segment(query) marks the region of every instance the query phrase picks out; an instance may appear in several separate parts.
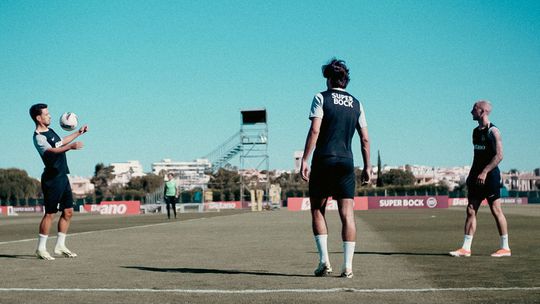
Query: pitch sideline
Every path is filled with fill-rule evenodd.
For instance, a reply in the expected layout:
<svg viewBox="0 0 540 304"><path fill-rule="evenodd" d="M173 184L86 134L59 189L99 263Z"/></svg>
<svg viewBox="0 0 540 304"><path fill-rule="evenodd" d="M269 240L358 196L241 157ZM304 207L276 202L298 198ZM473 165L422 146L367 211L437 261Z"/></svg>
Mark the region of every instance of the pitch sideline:
<svg viewBox="0 0 540 304"><path fill-rule="evenodd" d="M225 289L159 289L141 288L137 289L121 288L0 288L0 292L103 292L123 292L146 293L169 293L192 294L257 294L280 293L338 293L342 292L363 293L416 293L439 292L481 292L486 291L490 292L495 291L535 291L540 290L540 287L469 287L465 288L422 288L400 289L369 289L347 288L311 289L247 289L243 290Z"/></svg>

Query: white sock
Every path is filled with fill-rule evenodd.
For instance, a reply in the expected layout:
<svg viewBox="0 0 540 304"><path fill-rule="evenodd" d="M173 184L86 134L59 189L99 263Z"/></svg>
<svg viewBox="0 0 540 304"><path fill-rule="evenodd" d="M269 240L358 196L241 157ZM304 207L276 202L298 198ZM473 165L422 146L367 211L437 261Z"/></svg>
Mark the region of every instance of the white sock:
<svg viewBox="0 0 540 304"><path fill-rule="evenodd" d="M504 234L506 235L501 235L500 238L500 248L507 249L505 250L510 250L508 242L508 234Z"/></svg>
<svg viewBox="0 0 540 304"><path fill-rule="evenodd" d="M352 264L355 248L355 242L344 241L343 243L344 257L343 270L348 269L348 270L352 270Z"/></svg>
<svg viewBox="0 0 540 304"><path fill-rule="evenodd" d="M39 234L38 241L38 246L37 250L42 251L46 251L46 244L48 236L48 235Z"/></svg>
<svg viewBox="0 0 540 304"><path fill-rule="evenodd" d="M67 234L59 232L57 237L56 248L63 248L65 247L65 243L66 235Z"/></svg>
<svg viewBox="0 0 540 304"><path fill-rule="evenodd" d="M327 244L327 240L328 234L323 234L325 235L315 235L315 240L317 248L319 255L319 263L325 263L329 265L329 261Z"/></svg>
<svg viewBox="0 0 540 304"><path fill-rule="evenodd" d="M469 251L471 250L471 248L473 237L472 235L464 235L464 239L462 248Z"/></svg>

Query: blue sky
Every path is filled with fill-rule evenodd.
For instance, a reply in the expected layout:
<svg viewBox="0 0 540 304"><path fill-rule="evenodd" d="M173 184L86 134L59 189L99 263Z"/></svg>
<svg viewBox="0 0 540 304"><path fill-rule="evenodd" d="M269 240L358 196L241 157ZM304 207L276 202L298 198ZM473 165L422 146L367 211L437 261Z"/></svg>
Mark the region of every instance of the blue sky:
<svg viewBox="0 0 540 304"><path fill-rule="evenodd" d="M140 160L147 172L151 164L164 158L189 161L207 154L240 128L240 109L265 107L268 112L270 168L293 169L293 151L302 150L309 125L308 114L313 94L326 88L319 67L333 56L346 60L352 73L348 91L364 102L371 140L372 164L376 163L377 150L381 150L382 162L389 165L414 164L436 166L468 166L472 160L471 131L476 126L469 113L477 99L490 99L495 107L490 119L502 130L505 156L500 168L529 171L540 166L540 1L124 1L0 1L0 81L1 141L0 168L16 167L27 170L31 176L39 177L43 166L32 142L33 123L27 114L30 104L46 102L53 116L53 128L63 135L56 120L65 111L77 112L81 122L90 125L90 132L80 138L85 144L84 150L67 152L72 175L92 176L95 164ZM359 147L355 138L355 161L361 166Z"/></svg>

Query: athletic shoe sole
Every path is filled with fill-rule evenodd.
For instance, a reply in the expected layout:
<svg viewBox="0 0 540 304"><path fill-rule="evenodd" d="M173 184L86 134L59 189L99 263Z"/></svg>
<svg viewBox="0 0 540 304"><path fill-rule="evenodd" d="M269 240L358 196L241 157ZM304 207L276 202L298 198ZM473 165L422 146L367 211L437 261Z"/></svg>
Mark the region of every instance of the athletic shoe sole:
<svg viewBox="0 0 540 304"><path fill-rule="evenodd" d="M66 248L67 249L55 249L54 251L55 255L59 256L63 256L69 258L73 258L77 257L77 254L72 252Z"/></svg>
<svg viewBox="0 0 540 304"><path fill-rule="evenodd" d="M38 259L49 260L55 260L55 258L50 255L47 251L44 251L36 250L35 254Z"/></svg>
<svg viewBox="0 0 540 304"><path fill-rule="evenodd" d="M455 257L470 257L472 253L469 251L455 250L457 251L453 251L449 252L449 255Z"/></svg>
<svg viewBox="0 0 540 304"><path fill-rule="evenodd" d="M318 277L324 277L329 275L332 273L332 269L330 265L325 265L320 265L319 266L314 272L315 276Z"/></svg>

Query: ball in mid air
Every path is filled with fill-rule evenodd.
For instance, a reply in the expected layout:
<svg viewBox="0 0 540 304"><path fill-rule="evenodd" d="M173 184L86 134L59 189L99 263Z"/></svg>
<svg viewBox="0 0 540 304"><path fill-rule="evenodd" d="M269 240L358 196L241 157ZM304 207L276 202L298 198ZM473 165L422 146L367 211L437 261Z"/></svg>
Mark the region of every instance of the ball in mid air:
<svg viewBox="0 0 540 304"><path fill-rule="evenodd" d="M61 115L60 120L60 127L66 131L72 131L77 127L78 123L78 118L76 114L71 112L66 112Z"/></svg>

